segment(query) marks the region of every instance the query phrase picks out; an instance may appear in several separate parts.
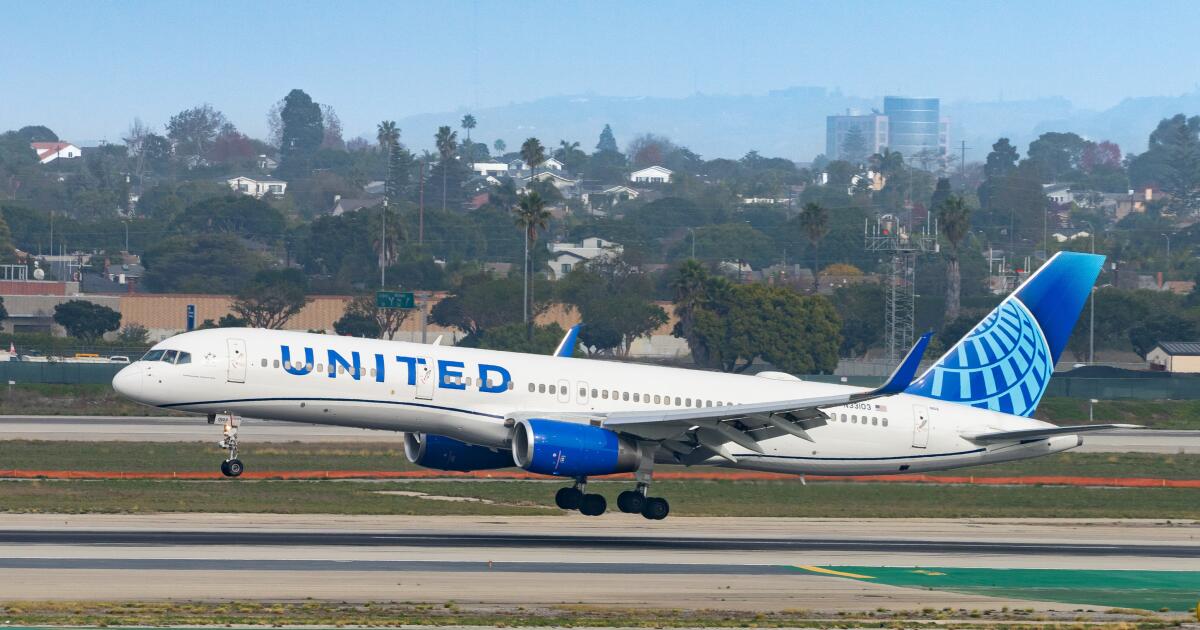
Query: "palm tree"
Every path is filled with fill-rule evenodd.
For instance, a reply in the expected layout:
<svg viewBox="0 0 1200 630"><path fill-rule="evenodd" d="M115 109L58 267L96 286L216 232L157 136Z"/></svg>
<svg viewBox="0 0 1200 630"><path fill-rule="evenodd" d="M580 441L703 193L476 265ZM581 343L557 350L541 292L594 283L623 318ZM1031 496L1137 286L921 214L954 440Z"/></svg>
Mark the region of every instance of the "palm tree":
<svg viewBox="0 0 1200 630"><path fill-rule="evenodd" d="M520 151L522 158L531 169L531 174L529 182L531 188L533 185L537 166L546 160L544 147L536 137L530 137L524 141Z"/></svg>
<svg viewBox="0 0 1200 630"><path fill-rule="evenodd" d="M400 134L400 130L394 121L385 121L379 123L377 127L377 140L381 149L387 153L389 171L387 174L387 182L385 186L385 203L391 198L396 191L392 190L395 179L395 173L391 172L393 153L398 146Z"/></svg>
<svg viewBox="0 0 1200 630"><path fill-rule="evenodd" d="M829 214L827 209L813 201L804 205L799 216L800 226L813 247L814 262L813 267L813 292L816 293L819 289L819 242L829 233Z"/></svg>
<svg viewBox="0 0 1200 630"><path fill-rule="evenodd" d="M493 144L493 148L496 152L498 157L504 154L507 148L506 142L502 139L496 139Z"/></svg>
<svg viewBox="0 0 1200 630"><path fill-rule="evenodd" d="M540 230L546 229L551 217L550 212L546 210L544 201L536 191L530 191L523 196L514 210L516 224L523 229L525 238L524 277L525 281L523 310L527 331L527 340L532 338L532 320L531 259L530 255L531 243L536 242Z"/></svg>
<svg viewBox="0 0 1200 630"><path fill-rule="evenodd" d="M477 126L476 118L471 114L465 114L461 122L461 127L466 130L467 139L467 143L471 142L470 134L471 130Z"/></svg>
<svg viewBox="0 0 1200 630"><path fill-rule="evenodd" d="M694 259L688 259L682 263L673 276L670 285L674 295L674 312L678 319L672 334L685 340L697 365L707 365L707 351L697 340L694 331L696 313L707 299L707 290L710 276L701 264Z"/></svg>
<svg viewBox="0 0 1200 630"><path fill-rule="evenodd" d="M442 202L442 209L446 211L447 185L447 176L449 168L448 161L454 156L457 149L457 134L448 126L440 126L435 137L435 141L437 149L440 155L440 164L442 171L443 179Z"/></svg>
<svg viewBox="0 0 1200 630"><path fill-rule="evenodd" d="M961 281L959 265L960 245L970 230L970 208L960 196L950 195L935 209L940 232L950 246L946 249L947 262L946 323L956 320L960 313L960 299Z"/></svg>
<svg viewBox="0 0 1200 630"><path fill-rule="evenodd" d="M904 160L902 154L891 150L885 147L882 151L871 156L870 160L872 168L877 172L887 177L900 171L904 165Z"/></svg>

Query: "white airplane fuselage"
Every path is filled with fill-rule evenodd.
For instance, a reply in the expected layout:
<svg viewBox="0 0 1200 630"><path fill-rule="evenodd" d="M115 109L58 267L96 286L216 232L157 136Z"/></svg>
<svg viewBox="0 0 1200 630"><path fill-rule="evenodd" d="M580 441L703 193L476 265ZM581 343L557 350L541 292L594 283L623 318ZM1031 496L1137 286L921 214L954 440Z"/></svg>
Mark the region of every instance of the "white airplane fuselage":
<svg viewBox="0 0 1200 630"><path fill-rule="evenodd" d="M243 417L442 435L476 445L509 448L513 414L568 421L588 412L673 409L786 400L865 390L843 385L801 381L784 376L751 376L656 366L259 329L213 329L182 334L163 341L154 348L189 353L188 363L138 360L119 373L113 385L122 394L145 404L201 414L232 413ZM1035 457L1071 449L1083 442L1076 434L983 446L963 436L1051 426L1033 419L907 394L900 394L861 403L823 408L829 422L807 430L813 442L788 434L761 440L762 455L730 443L736 463L715 457L702 463L754 470L801 474L853 475L906 473L939 470ZM670 462L669 455L660 453L660 461Z"/></svg>

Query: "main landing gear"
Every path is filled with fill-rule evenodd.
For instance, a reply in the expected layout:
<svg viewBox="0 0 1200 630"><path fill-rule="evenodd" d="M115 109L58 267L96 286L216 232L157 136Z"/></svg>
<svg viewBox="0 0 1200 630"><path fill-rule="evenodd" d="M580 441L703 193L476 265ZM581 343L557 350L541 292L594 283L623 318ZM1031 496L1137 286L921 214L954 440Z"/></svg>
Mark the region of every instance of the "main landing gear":
<svg viewBox="0 0 1200 630"><path fill-rule="evenodd" d="M603 495L586 493L586 487L587 481L585 476L577 479L573 487L559 489L555 498L557 507L566 510L578 510L583 514L589 516L599 516L607 510L607 501Z"/></svg>
<svg viewBox="0 0 1200 630"><path fill-rule="evenodd" d="M227 450L227 458L220 464L221 472L228 477L237 477L241 475L244 469L241 461L238 457L238 439L237 435L240 422L240 418L232 414L222 414L210 417L210 424L218 420L222 421L223 429L222 440L217 444L222 448Z"/></svg>
<svg viewBox="0 0 1200 630"><path fill-rule="evenodd" d="M626 513L641 514L646 518L652 520L663 520L669 513L669 503L663 498L646 496L648 491L649 483L639 482L634 490L623 491L618 495L617 504L620 511Z"/></svg>
<svg viewBox="0 0 1200 630"><path fill-rule="evenodd" d="M652 477L653 455L656 444L643 442L639 445L639 464L635 473L636 485L635 489L621 492L617 499L617 507L622 513L641 514L649 520L661 520L666 518L670 510L667 499L647 496ZM555 498L557 507L566 510L579 510L583 515L596 516L603 514L607 507L607 500L600 494L586 494L587 477L579 477L573 487L559 488Z"/></svg>

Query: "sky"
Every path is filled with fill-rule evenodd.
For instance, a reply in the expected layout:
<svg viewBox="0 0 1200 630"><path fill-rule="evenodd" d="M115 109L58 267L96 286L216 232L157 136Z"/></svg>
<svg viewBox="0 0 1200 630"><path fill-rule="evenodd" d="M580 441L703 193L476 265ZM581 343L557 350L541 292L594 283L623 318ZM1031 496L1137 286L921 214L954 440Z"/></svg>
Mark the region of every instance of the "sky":
<svg viewBox="0 0 1200 630"><path fill-rule="evenodd" d="M294 87L337 110L348 138L371 131L379 120L430 112L458 112L564 94L677 97L693 94L760 94L792 86L820 86L863 97L897 94L975 101L1063 96L1082 108L1103 109L1126 97L1176 95L1200 86L1200 2L1176 1L833 2L570 1L320 2L311 1L91 2L68 0L54 3L22 2L5 4L0 59L0 130L45 123L62 137L117 142L135 116L160 129L173 112L210 102L250 136L266 136L266 111Z"/></svg>

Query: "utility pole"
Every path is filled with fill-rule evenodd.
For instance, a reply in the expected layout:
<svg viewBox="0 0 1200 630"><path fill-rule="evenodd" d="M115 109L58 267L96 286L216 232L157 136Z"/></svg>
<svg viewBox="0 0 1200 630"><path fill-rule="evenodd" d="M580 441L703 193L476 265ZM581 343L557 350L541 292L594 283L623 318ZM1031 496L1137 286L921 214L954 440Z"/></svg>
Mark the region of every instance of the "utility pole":
<svg viewBox="0 0 1200 630"><path fill-rule="evenodd" d="M380 288L385 290L386 284L387 246L386 217L388 206L388 198L385 196L381 212L381 230L380 253Z"/></svg>
<svg viewBox="0 0 1200 630"><path fill-rule="evenodd" d="M425 159L423 157L419 165L419 219L418 240L419 246L423 244L423 233L424 189L424 175Z"/></svg>
<svg viewBox="0 0 1200 630"><path fill-rule="evenodd" d="M964 188L965 186L965 156L966 150L971 147L966 147L965 140L960 142L960 175L964 181Z"/></svg>

